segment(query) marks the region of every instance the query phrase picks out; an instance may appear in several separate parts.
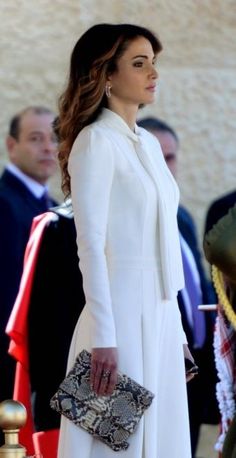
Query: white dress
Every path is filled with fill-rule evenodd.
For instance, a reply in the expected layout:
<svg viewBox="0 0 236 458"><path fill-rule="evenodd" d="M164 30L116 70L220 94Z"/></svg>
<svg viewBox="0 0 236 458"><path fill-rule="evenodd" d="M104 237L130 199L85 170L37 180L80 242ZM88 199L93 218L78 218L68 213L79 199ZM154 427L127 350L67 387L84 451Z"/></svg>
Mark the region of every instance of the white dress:
<svg viewBox="0 0 236 458"><path fill-rule="evenodd" d="M71 345L68 365L69 369L78 353L84 348L90 351L92 347L118 346L119 370L126 373L156 394L151 406L145 413L136 431L129 439L130 445L126 451L115 452L66 419L62 417L60 434L58 458L110 458L119 456L124 458L191 458L183 351L184 336L175 293L170 299L163 279L168 273L167 262L176 263L176 277L182 280L177 269L182 269L178 256L178 246L172 258L165 263L161 261L165 243L167 251L177 243L176 229L171 226L172 241L170 247L163 237L163 227L160 223L160 217L165 217L162 211L160 189L143 164L136 145L141 141L145 150L146 144L155 146L153 154L158 156L158 166L164 176L163 183L167 194L165 204L174 200L176 186L164 163L159 146L143 129L138 129L139 135L133 133L119 116L105 109L99 121L84 129L78 137L72 150L69 167L72 178L72 196L77 232L78 250L86 297L86 305L77 323ZM126 151L121 145L122 140L126 146Z"/></svg>

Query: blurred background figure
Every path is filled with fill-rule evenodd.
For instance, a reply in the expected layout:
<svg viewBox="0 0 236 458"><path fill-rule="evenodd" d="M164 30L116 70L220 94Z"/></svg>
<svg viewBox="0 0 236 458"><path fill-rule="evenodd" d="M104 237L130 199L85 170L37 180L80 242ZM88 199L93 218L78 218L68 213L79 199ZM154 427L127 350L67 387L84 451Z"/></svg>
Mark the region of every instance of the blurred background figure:
<svg viewBox="0 0 236 458"><path fill-rule="evenodd" d="M207 211L206 215L205 230L205 234L212 229L213 225L217 223L219 219L220 219L228 213L229 209L235 205L236 203L236 190L235 190L231 192L223 195L218 198L211 203Z"/></svg>
<svg viewBox="0 0 236 458"><path fill-rule="evenodd" d="M70 342L78 316L82 310L85 302L77 252L76 235L72 207L68 200L61 205L51 208L49 212L36 216L33 220L30 236L26 249L23 273L18 294L6 329L11 341L9 348L9 353L17 362L17 367L14 390L14 399L23 403L27 410L27 422L20 432L20 443L24 444L29 454L41 453L44 458L56 458L60 423L60 415L50 408L50 399L54 394L65 375Z"/></svg>
<svg viewBox="0 0 236 458"><path fill-rule="evenodd" d="M188 341L190 350L196 363L199 367L199 375L192 380L187 386L189 410L192 454L192 457L195 457L199 437L200 427L202 423L218 423L219 416L215 392L215 387L217 379L214 363L213 348L213 333L215 317L215 313L211 312L204 313L197 309L198 305L211 303L215 295L212 287L205 274L198 242L195 224L191 215L181 204L178 209L178 224L180 235L182 255L185 279L185 288L178 293L178 302L181 313L183 325ZM138 125L146 129L155 135L159 141L167 164L171 172L176 179L177 176L177 157L179 146L179 140L177 135L173 128L163 121L152 117L149 117L139 120Z"/></svg>
<svg viewBox="0 0 236 458"><path fill-rule="evenodd" d="M205 235L203 243L204 253L209 263L212 267L212 276L218 299L216 324L214 334L214 346L215 362L219 380L217 384L217 397L221 418L221 422L219 430L219 435L215 445L215 449L220 452L220 458L236 458L236 346L236 316L235 312L236 308L236 204L223 216L219 219Z"/></svg>
<svg viewBox="0 0 236 458"><path fill-rule="evenodd" d="M23 267L24 252L28 240L33 217L43 212L56 203L48 194L47 180L56 172L57 166L56 158L58 144L56 136L52 129L52 123L55 117L54 113L49 108L38 106L34 106L26 108L14 116L10 122L6 144L9 161L0 179L0 286L0 356L1 366L0 389L0 401L11 398L13 394L13 385L15 373L15 362L8 354L9 339L5 332L6 325L17 294Z"/></svg>
<svg viewBox="0 0 236 458"><path fill-rule="evenodd" d="M225 216L226 216L228 212L236 203L236 190L233 191L220 196L216 199L210 204L206 213L204 233L204 237L205 236L213 229L213 226L217 224L219 220ZM217 295L215 293L215 299L212 300L213 303L217 303L218 301ZM209 265L209 269L210 271L210 267Z"/></svg>

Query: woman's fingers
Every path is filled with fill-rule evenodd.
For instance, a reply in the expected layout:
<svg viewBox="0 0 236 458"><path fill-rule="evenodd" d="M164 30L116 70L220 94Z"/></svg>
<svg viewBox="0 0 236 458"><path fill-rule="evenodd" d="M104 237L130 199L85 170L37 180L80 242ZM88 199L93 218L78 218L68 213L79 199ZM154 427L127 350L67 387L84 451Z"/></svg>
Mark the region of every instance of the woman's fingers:
<svg viewBox="0 0 236 458"><path fill-rule="evenodd" d="M188 374L187 373L186 378L187 383L192 380L195 376L197 374Z"/></svg>
<svg viewBox="0 0 236 458"><path fill-rule="evenodd" d="M95 373L93 385L92 387L94 391L98 394L99 392L100 386L102 375L102 367L101 365L97 365L96 371Z"/></svg>
<svg viewBox="0 0 236 458"><path fill-rule="evenodd" d="M92 350L91 368L91 372L90 381L91 387L99 396L112 394L116 384L117 380L117 352L116 348L103 348L99 349L97 348Z"/></svg>
<svg viewBox="0 0 236 458"><path fill-rule="evenodd" d="M98 366L96 372L95 370L94 375L91 380L91 387L97 394L101 396L104 395L108 395L112 394L113 391L117 382L117 371L104 366Z"/></svg>
<svg viewBox="0 0 236 458"><path fill-rule="evenodd" d="M103 368L100 379L100 382L98 392L99 395L104 395L108 394L108 387L110 382L111 372L109 369L105 368Z"/></svg>
<svg viewBox="0 0 236 458"><path fill-rule="evenodd" d="M93 391L94 389L96 378L97 369L97 365L96 361L93 361L92 359L91 363L90 380L90 386Z"/></svg>
<svg viewBox="0 0 236 458"><path fill-rule="evenodd" d="M117 382L117 371L112 371L109 378L107 388L107 395L113 394L112 393L114 390L115 386Z"/></svg>

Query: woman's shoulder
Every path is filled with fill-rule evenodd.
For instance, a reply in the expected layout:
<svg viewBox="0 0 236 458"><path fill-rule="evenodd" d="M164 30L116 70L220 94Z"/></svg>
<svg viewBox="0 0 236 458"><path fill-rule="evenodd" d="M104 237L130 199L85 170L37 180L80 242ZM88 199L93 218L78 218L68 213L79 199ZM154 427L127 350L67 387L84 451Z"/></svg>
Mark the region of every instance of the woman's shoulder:
<svg viewBox="0 0 236 458"><path fill-rule="evenodd" d="M73 145L73 149L75 148L77 149L81 147L84 149L84 147L93 146L95 145L97 148L106 144L106 147L109 143L109 138L106 134L104 127L102 127L101 123L100 123L96 121L86 126L80 131L75 140Z"/></svg>
<svg viewBox="0 0 236 458"><path fill-rule="evenodd" d="M69 162L68 166L70 171L73 167L75 167L79 164L90 164L89 168L93 162L93 164L97 164L98 169L103 163L112 164L114 161L112 144L111 143L108 136L106 135L104 131L96 121L81 130L74 142L70 153Z"/></svg>

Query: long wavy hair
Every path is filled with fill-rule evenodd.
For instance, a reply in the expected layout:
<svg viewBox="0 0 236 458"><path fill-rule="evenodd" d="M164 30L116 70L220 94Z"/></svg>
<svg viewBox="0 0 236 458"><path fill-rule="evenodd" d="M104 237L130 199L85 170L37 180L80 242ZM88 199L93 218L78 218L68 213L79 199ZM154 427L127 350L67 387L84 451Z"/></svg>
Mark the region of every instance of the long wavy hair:
<svg viewBox="0 0 236 458"><path fill-rule="evenodd" d="M159 53L162 49L161 41L150 31L144 27L128 24L109 24L103 23L95 25L86 31L76 43L71 55L69 76L67 86L59 98L59 115L55 124L55 129L59 137L59 161L61 169L62 179L62 190L67 198L70 194L70 178L67 167L69 155L73 144L80 131L87 125L96 120L102 108L107 106L107 99L105 95L105 88L107 76L115 72L117 68L117 62L124 52L131 41L141 36L147 39L151 44L155 55Z"/></svg>

